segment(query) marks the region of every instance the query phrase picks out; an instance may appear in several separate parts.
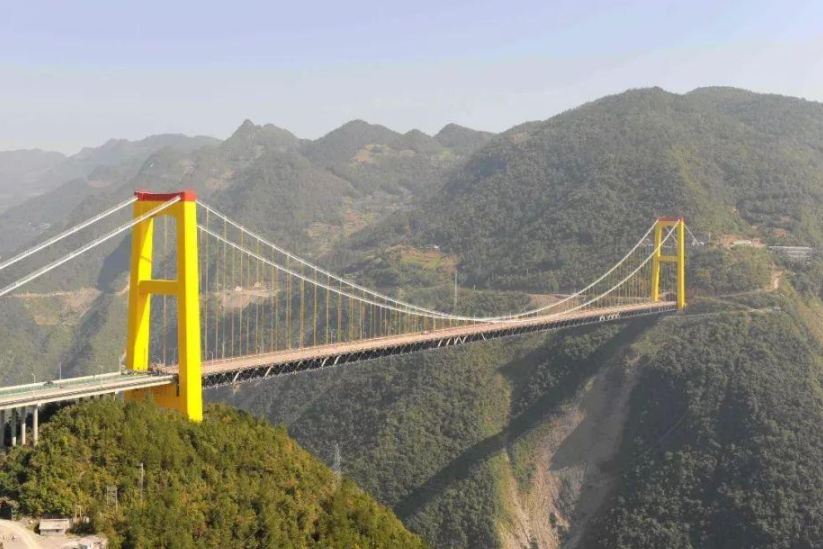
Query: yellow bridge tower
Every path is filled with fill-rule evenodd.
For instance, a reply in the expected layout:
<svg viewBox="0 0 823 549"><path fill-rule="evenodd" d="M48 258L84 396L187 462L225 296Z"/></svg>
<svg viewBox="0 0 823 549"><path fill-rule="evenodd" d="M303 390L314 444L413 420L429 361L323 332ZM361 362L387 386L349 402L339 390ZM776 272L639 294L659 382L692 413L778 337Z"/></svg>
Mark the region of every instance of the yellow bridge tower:
<svg viewBox="0 0 823 549"><path fill-rule="evenodd" d="M134 218L140 217L175 197L180 200L136 225L133 229L130 276L126 367L136 371L148 370L150 359L149 349L150 335L150 308L152 295L169 295L177 298L177 326L179 357L179 370L178 383L149 389L128 392L124 397L128 400L143 400L150 394L158 405L178 411L196 423L203 420L201 366L198 255L197 245L196 196L192 191L164 194L139 191L134 206ZM177 280L152 279L153 240L154 218L169 215L176 223Z"/></svg>
<svg viewBox="0 0 823 549"><path fill-rule="evenodd" d="M675 218L659 217L656 222L654 232L654 239L655 253L653 258L651 288L651 301L658 301L660 297L660 282L661 264L665 262L671 262L676 264L677 281L676 288L676 298L678 311L684 309L686 305L685 276L685 221L683 217ZM674 255L663 255L662 243L664 229L675 227L676 245L676 251Z"/></svg>

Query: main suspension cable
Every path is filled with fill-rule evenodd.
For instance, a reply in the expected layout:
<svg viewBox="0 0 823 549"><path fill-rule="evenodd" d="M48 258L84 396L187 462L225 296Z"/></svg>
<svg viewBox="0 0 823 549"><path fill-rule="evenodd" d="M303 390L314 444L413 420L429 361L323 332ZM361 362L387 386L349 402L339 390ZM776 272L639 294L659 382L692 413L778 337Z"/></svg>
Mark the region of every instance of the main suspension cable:
<svg viewBox="0 0 823 549"><path fill-rule="evenodd" d="M136 201L138 197L131 197L131 198L63 232L9 259L4 262L0 263L0 271L64 239L130 205Z"/></svg>
<svg viewBox="0 0 823 549"><path fill-rule="evenodd" d="M96 239L86 244L64 256L1 289L0 290L0 297L1 297L34 280L80 255L119 235L164 210L182 199L177 196L125 224L122 225L103 236Z"/></svg>

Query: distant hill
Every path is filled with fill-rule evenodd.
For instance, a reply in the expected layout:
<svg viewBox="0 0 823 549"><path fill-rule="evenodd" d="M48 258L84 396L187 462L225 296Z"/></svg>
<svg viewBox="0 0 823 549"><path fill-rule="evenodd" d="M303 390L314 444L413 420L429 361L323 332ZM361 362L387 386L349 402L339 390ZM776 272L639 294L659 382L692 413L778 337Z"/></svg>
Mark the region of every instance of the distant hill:
<svg viewBox="0 0 823 549"><path fill-rule="evenodd" d="M136 175L144 163L151 155L164 148L188 153L201 147L216 145L220 141L209 137L191 137L175 134L162 134L148 137L139 141L117 140L113 139L96 148L85 148L74 156L59 158L52 156L47 157L55 161L32 177L28 187L34 190L27 196L34 196L17 207L0 215L0 256L5 255L24 243L40 235L53 225L66 219L74 208L91 195L122 184ZM3 155L8 153L0 153L0 170L2 170Z"/></svg>
<svg viewBox="0 0 823 549"><path fill-rule="evenodd" d="M487 132L479 131L468 128L452 123L443 127L434 137L441 145L453 149L461 154L470 154L477 150L491 140L494 134Z"/></svg>
<svg viewBox="0 0 823 549"><path fill-rule="evenodd" d="M371 124L361 120L355 120L345 124L316 140L306 144L303 151L306 156L320 165L329 166L344 164L350 161L359 150L370 144L387 145L398 138L400 134L381 125Z"/></svg>
<svg viewBox="0 0 823 549"><path fill-rule="evenodd" d="M195 426L179 415L145 404L137 405L98 401L68 407L44 424L38 448L18 448L0 459L0 495L18 500L24 512L37 517L45 515L71 516L79 509L90 518L89 528L107 535L113 547L132 548L158 547L240 549L277 547L326 548L423 549L425 544L404 529L392 513L376 503L347 479L340 478L286 436L285 431L224 407L208 407L204 423ZM106 487L117 487L117 507L107 503Z"/></svg>
<svg viewBox="0 0 823 549"><path fill-rule="evenodd" d="M221 144L220 151L228 157L238 159L255 157L269 150L281 152L299 149L304 142L288 131L271 124L258 126L247 118L230 137Z"/></svg>
<svg viewBox="0 0 823 549"><path fill-rule="evenodd" d="M38 199L0 216L0 257L76 217L73 210L88 200L93 205L123 198L135 188L154 190L194 189L205 199L214 196L228 213L250 211L253 218L256 201L262 204L276 197L275 209L259 217L263 223L276 222L270 231L291 231L281 237L303 249L325 250L333 242L399 208L422 192L441 186L483 140L487 134L451 125L441 131L442 142L415 129L404 134L357 119L314 141L298 138L289 131L270 124L259 126L246 119L229 138L221 142L213 138L158 134L139 141L111 140L96 148L87 148L69 158L57 159L50 165L41 167L31 187L40 189ZM29 163L15 160L15 168L22 173L38 153L31 151ZM0 177L4 167L0 155Z"/></svg>
<svg viewBox="0 0 823 549"><path fill-rule="evenodd" d="M38 181L42 176L66 158L62 153L34 149L34 150L0 151L0 213L31 196L35 196L48 190Z"/></svg>
<svg viewBox="0 0 823 549"><path fill-rule="evenodd" d="M771 244L823 245L823 221L817 209L823 200L823 104L714 87L679 96L659 89L634 90L592 102L542 122L530 123L510 129L476 152L457 174L405 216L397 216L361 239L367 244L383 245L387 234L396 234L395 241L423 245L433 243L460 258L460 270L471 284L549 291L572 286L616 260L658 215L684 215L693 229L720 238L725 234L760 235ZM607 253L592 257L593 248Z"/></svg>
<svg viewBox="0 0 823 549"><path fill-rule="evenodd" d="M455 167L459 166L473 149L465 141L453 148L418 130L412 130L402 135L381 126L355 120L304 146L303 151L306 156L318 165L351 182L358 191L369 194L379 192L402 196L409 194L416 195L439 186Z"/></svg>

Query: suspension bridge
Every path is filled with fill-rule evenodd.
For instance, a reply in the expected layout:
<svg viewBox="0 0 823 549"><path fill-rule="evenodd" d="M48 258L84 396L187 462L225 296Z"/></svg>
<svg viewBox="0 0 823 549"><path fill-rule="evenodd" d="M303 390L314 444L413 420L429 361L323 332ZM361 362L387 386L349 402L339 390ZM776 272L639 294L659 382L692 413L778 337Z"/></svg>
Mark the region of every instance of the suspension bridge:
<svg viewBox="0 0 823 549"><path fill-rule="evenodd" d="M437 349L525 333L552 330L676 311L685 307L685 221L681 218L658 218L621 259L585 287L568 294L551 296L548 303L490 316L476 316L415 305L337 275L290 252L197 199L193 191L166 194L142 192L0 263L0 272L15 266L15 278L0 289L0 306L20 288L96 248L131 234L125 362L115 372L0 388L0 448L26 443L27 423L36 445L40 406L50 403L122 394L127 401L151 398L159 405L179 411L193 421L202 421L202 390L400 354ZM78 243L73 249L39 267L27 268L46 250L64 247L69 243ZM83 239L82 234L103 226L102 233ZM130 218L109 227L125 211Z"/></svg>

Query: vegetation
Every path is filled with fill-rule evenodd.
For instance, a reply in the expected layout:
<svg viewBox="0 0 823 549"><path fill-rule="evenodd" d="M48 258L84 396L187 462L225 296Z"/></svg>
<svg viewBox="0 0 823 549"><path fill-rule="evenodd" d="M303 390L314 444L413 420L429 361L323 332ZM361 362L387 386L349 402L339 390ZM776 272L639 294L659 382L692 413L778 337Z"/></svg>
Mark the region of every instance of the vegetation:
<svg viewBox="0 0 823 549"><path fill-rule="evenodd" d="M433 138L417 130L412 130L402 135L382 126L369 124L361 120L355 120L346 124L317 140L303 145L302 152L315 164L350 182L358 192L365 194L384 193L401 196L415 195L438 188L446 178L466 157L483 144L483 133L465 128L461 131L447 132L444 139Z"/></svg>
<svg viewBox="0 0 823 549"><path fill-rule="evenodd" d="M631 91L592 102L542 122L528 123L508 130L480 149L442 189L426 197L406 215L394 217L365 231L352 245L362 249L401 243L420 245L436 244L458 260L460 269L470 283L489 287L539 291L567 289L585 282L589 275L607 268L639 238L657 215L684 215L691 227L716 244L729 235L759 235L769 243L823 246L823 222L815 211L823 199L823 134L820 130L823 108L821 104L727 89L706 89L679 96L656 88Z"/></svg>
<svg viewBox="0 0 823 549"><path fill-rule="evenodd" d="M741 248L726 250L716 248L689 254L687 279L692 287L699 288L703 294L714 295L727 294L764 289L771 283L771 263L768 253L762 250L747 248Z"/></svg>
<svg viewBox="0 0 823 549"><path fill-rule="evenodd" d="M283 130L246 123L220 147L187 154L165 150L154 155L130 184L159 188L194 187L230 215L242 212L249 225L297 252L307 253L389 293L451 311L453 273L457 270L461 287L457 311L473 314L517 310L529 302L526 293L561 291L591 280L631 246L658 215L682 214L706 246L689 248L690 308L683 315L517 338L289 377L215 396L281 424L307 449L329 463L338 444L345 472L434 547L453 549L556 545L565 540L579 548L809 548L823 546L822 509L814 500L823 488L821 413L823 261L798 263L772 258L764 248L726 248L733 239L759 238L763 243L823 246L823 137L821 104L714 87L678 96L658 89L636 90L597 101L542 122L524 124L495 137L449 126L433 138L354 122L315 142L301 141ZM60 332L30 323L23 306L7 308L1 320L21 339L0 347L52 361L66 345L73 349L74 363L88 369L117 329L115 303L107 294L76 327ZM603 462L593 459L579 439L590 421L583 398L605 374L608 387L627 391L625 410L616 408L615 449ZM80 266L65 284L91 284L110 293L125 282L113 258L105 274ZM128 543L122 524L101 510L96 521ZM3 485L27 498L20 468ZM515 527L530 530L518 538L507 536ZM20 451L12 463L38 456ZM88 200L73 215L95 210ZM243 456L233 450L225 458L243 463ZM187 529L199 517L179 517ZM245 521L233 531L254 532ZM200 521L191 530L206 537ZM348 233L367 225L349 241Z"/></svg>
<svg viewBox="0 0 823 549"><path fill-rule="evenodd" d="M127 404L110 401L96 401L65 408L43 427L41 444L36 448L17 449L3 460L0 470L0 493L17 499L27 514L72 516L79 508L92 519L88 528L106 533L115 548L248 548L263 547L302 548L425 548L418 538L408 533L390 512L373 501L346 478L339 478L287 437L284 430L221 406L209 406L204 423L193 425L179 415L148 404ZM141 488L141 463L146 473Z"/></svg>
<svg viewBox="0 0 823 549"><path fill-rule="evenodd" d="M818 496L823 487L823 401L819 390L823 361L823 349L798 316L795 303L785 298L762 299L757 310L729 312L727 307L710 314L669 320L643 336L647 346L641 360L641 379L635 392L624 444L622 472L616 494L585 546L614 549L751 547L756 548L813 548L823 544L822 507Z"/></svg>
<svg viewBox="0 0 823 549"><path fill-rule="evenodd" d="M487 132L477 131L452 123L443 127L434 137L442 146L452 149L459 154L469 155L476 151L489 142L494 134Z"/></svg>
<svg viewBox="0 0 823 549"><path fill-rule="evenodd" d="M339 444L344 469L357 483L384 503L392 506L407 525L437 547L491 547L495 546L496 484L492 468L487 461L486 442L498 432L507 413L505 398L501 398L502 380L497 372L498 365L517 353L498 343L409 357L378 361L335 371L321 372L270 384L265 391L237 395L245 400L243 406L279 422L286 422L292 434L313 453L331 461L335 444Z"/></svg>
<svg viewBox="0 0 823 549"><path fill-rule="evenodd" d="M347 256L358 278L423 296L416 287L439 283L441 304L448 304L445 268L426 269L395 254L397 244L421 249L435 244L457 264L463 285L545 291L576 286L614 260L604 249L620 255L658 215L684 213L706 247L689 249L689 285L696 301L686 317L659 322L636 321L623 328L578 329L559 334L478 345L456 351L410 357L275 382L263 391L240 394L231 401L288 426L291 433L315 453L330 460L330 440L342 443L344 469L435 547L515 547L500 536L501 525L513 522L515 504L504 493L512 475L521 494L533 494L540 471L553 466L540 458L552 432L551 421L612 362L639 375L625 424L634 426L602 473L613 490L584 532L573 528L589 520L567 495L551 494L566 505L536 519L552 524L556 541L575 538L579 547L752 547L814 547L822 539L803 510L817 489L781 471L812 466L804 445L775 454L761 402L776 409L770 418L789 440L805 436L811 446L820 443L795 412L798 405L812 418L818 418L817 376L819 368L814 310L805 310L791 285L813 300L820 296L820 263L775 265L765 249L723 247L732 239L759 237L767 242L819 245L820 230L807 204L821 204L821 173L796 160L798 153L820 167L820 136L804 128L803 116L786 115L781 141L750 113L728 107L730 96L757 96L714 89L679 97L657 90L643 90L605 99L547 121L514 128L482 148L446 186L406 214L395 215L354 237ZM718 401L731 356L746 362L733 379L740 392L756 395L743 400L739 415L728 410L739 400ZM700 427L730 424L719 439L687 426L691 414L667 436L686 408L703 408ZM821 106L768 97L769 108L819 110ZM718 468L698 469L707 443ZM786 507L769 507L769 497L790 492ZM667 468L667 452L688 461L677 469ZM742 525L737 531L718 533L731 517ZM745 463L731 467L731 463L745 445ZM785 276L776 298L772 275ZM678 356L676 372L665 361ZM722 513L734 501L734 516ZM752 473L772 480L752 481Z"/></svg>

